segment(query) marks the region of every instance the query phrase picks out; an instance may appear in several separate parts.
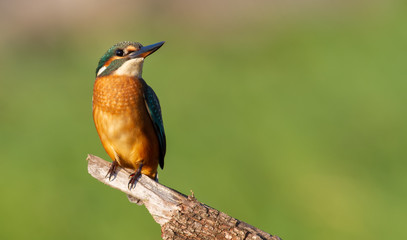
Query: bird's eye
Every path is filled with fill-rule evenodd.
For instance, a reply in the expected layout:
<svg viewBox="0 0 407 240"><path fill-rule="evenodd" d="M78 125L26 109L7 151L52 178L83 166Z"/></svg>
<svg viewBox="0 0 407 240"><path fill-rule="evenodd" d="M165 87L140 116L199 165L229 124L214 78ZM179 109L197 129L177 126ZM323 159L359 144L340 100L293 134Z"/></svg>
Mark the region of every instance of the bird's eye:
<svg viewBox="0 0 407 240"><path fill-rule="evenodd" d="M115 53L117 57L118 56L123 56L124 55L124 51L121 49L117 49Z"/></svg>

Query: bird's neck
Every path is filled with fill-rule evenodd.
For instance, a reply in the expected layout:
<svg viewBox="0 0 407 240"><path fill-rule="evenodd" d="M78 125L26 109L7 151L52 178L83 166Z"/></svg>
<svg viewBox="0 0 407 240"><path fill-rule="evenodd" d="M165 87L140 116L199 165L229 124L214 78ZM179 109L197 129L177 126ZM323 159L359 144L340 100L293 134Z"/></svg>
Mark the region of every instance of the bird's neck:
<svg viewBox="0 0 407 240"><path fill-rule="evenodd" d="M142 77L142 71L144 60L144 58L134 58L136 59L131 59L123 63L113 74L116 75L126 76L140 78Z"/></svg>

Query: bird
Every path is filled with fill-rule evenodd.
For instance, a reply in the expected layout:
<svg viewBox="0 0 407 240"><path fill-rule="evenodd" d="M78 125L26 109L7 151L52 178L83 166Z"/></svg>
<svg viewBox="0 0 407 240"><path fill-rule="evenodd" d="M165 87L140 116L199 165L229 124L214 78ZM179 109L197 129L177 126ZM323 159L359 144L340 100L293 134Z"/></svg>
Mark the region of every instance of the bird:
<svg viewBox="0 0 407 240"><path fill-rule="evenodd" d="M157 172L158 164L163 170L166 151L166 139L159 99L154 91L142 77L142 69L145 58L156 51L165 43L164 41L145 46L137 42L125 41L113 45L101 58L96 69L96 77L93 88L93 118L98 135L105 150L112 160L111 164L106 176L111 182L115 177L118 166L130 169L134 172L129 175L128 189L134 188L137 179L143 174L157 181Z"/></svg>

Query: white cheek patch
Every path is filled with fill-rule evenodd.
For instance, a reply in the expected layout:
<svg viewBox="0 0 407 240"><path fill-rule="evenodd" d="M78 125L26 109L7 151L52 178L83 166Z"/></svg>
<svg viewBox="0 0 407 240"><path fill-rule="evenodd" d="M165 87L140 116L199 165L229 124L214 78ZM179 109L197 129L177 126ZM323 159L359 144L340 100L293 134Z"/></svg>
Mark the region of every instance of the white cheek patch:
<svg viewBox="0 0 407 240"><path fill-rule="evenodd" d="M100 68L97 74L98 77L106 68L106 66L104 66Z"/></svg>
<svg viewBox="0 0 407 240"><path fill-rule="evenodd" d="M135 59L131 59L122 64L115 72L116 75L125 75L130 76L141 77L142 73L142 69L144 60L144 58L133 58Z"/></svg>

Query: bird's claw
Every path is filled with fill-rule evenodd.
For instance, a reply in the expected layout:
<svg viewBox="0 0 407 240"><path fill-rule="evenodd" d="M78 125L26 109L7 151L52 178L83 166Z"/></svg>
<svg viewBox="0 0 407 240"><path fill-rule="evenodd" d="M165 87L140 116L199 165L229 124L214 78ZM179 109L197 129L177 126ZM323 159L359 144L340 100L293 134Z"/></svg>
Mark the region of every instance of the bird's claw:
<svg viewBox="0 0 407 240"><path fill-rule="evenodd" d="M135 186L136 181L141 175L141 170L143 166L142 162L136 172L133 173L129 175L130 181L129 179L128 185L128 189L130 190L134 188Z"/></svg>
<svg viewBox="0 0 407 240"><path fill-rule="evenodd" d="M109 181L111 181L115 179L116 175L117 165L118 167L118 163L117 161L113 161L105 177L109 179Z"/></svg>

